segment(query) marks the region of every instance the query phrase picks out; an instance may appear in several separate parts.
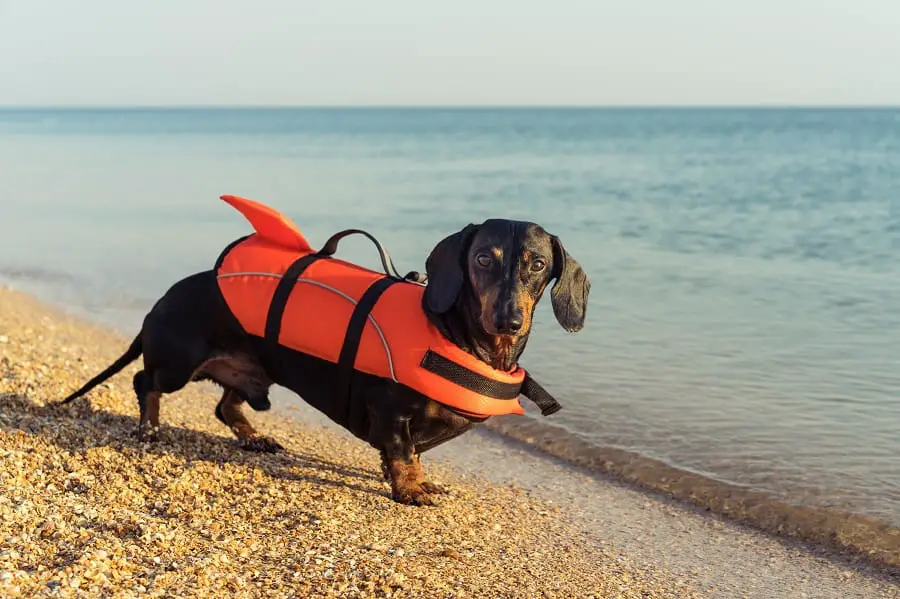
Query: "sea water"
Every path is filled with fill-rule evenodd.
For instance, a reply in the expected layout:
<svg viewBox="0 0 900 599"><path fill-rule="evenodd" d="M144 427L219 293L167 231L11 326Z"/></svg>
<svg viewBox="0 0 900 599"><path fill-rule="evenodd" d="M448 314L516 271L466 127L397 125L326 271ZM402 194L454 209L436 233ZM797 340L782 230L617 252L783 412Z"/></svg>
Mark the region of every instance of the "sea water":
<svg viewBox="0 0 900 599"><path fill-rule="evenodd" d="M244 109L98 110L0 110L0 279L133 333L147 308L179 277L210 267L223 246L249 231L245 220L217 196L235 193L267 203L288 214L316 246L340 228L364 228L388 247L400 271L421 270L434 243L472 222L494 217L530 220L557 234L593 282L585 330L569 335L556 324L547 298L538 306L534 330L522 363L565 407L547 420L596 446L621 448L707 477L802 502L848 510L900 525L900 110L716 109ZM342 241L339 255L375 268L379 263L373 246L360 236Z"/></svg>

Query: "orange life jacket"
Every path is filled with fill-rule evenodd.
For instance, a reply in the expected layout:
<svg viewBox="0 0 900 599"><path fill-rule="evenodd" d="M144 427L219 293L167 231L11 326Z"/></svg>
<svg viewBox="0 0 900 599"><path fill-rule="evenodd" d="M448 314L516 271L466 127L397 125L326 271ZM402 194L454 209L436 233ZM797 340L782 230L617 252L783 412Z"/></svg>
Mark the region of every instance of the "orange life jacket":
<svg viewBox="0 0 900 599"><path fill-rule="evenodd" d="M364 231L350 230L335 234L321 251L315 252L299 229L286 217L270 207L248 199L227 195L220 197L242 213L256 232L234 242L224 250L216 264L217 284L229 308L246 332L296 351L403 384L463 414L478 417L525 413L517 398L522 393L532 398L546 415L559 409L559 405L518 366L509 372L497 370L450 342L429 322L422 307L424 284L398 276L384 249ZM380 251L387 275L332 257L341 238L352 233L363 233L375 242Z"/></svg>

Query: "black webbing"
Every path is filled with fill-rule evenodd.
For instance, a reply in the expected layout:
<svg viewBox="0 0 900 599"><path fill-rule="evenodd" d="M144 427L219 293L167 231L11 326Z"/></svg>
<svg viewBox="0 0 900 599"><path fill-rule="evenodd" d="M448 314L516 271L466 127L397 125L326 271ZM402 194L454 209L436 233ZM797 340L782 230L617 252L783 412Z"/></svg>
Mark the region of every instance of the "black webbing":
<svg viewBox="0 0 900 599"><path fill-rule="evenodd" d="M347 229L334 234L325 243L318 253L325 256L332 256L337 250L339 242L344 238L350 235L357 234L363 235L373 242L379 254L385 274L398 279L402 278L394 265L388 252L374 236L364 230L358 229Z"/></svg>
<svg viewBox="0 0 900 599"><path fill-rule="evenodd" d="M268 350L273 356L277 349L284 310L298 279L309 265L318 260L326 257L315 254L308 254L294 261L283 275L277 286L268 310L265 328L265 339Z"/></svg>
<svg viewBox="0 0 900 599"><path fill-rule="evenodd" d="M354 409L365 411L364 402L354 400L351 396L352 390L351 385L357 353L366 322L370 313L383 293L392 285L401 279L390 277L386 277L376 280L363 294L356 305L350 317L338 361L337 388L336 401L347 401L347 422L353 422L365 416L361 413L353 414Z"/></svg>
<svg viewBox="0 0 900 599"><path fill-rule="evenodd" d="M524 380L521 389L521 394L525 396L539 407L543 416L547 416L561 410L561 405L526 372Z"/></svg>
<svg viewBox="0 0 900 599"><path fill-rule="evenodd" d="M421 362L423 368L471 391L494 399L511 400L517 399L520 393L520 383L505 383L486 377L444 357L428 349Z"/></svg>
<svg viewBox="0 0 900 599"><path fill-rule="evenodd" d="M547 416L561 410L561 405L526 372L522 384L503 383L484 376L429 350L421 362L422 367L473 392L496 399L514 400L521 394L537 405L541 410L542 415Z"/></svg>

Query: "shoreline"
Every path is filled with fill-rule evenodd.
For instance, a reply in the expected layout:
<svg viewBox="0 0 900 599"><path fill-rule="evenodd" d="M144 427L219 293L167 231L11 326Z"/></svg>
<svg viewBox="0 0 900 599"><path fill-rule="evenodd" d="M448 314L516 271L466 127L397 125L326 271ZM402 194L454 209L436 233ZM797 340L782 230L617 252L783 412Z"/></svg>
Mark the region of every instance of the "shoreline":
<svg viewBox="0 0 900 599"><path fill-rule="evenodd" d="M670 488L654 488L653 483L642 482L639 477L635 480L629 480L629 476L633 477L635 472L644 472L646 464L635 465L634 461L625 460L617 466L615 462L604 461L603 456L595 456L591 459L600 460L596 462L579 463L579 461L585 462L585 458L579 458L578 455L566 456L567 452L571 452L573 448L571 444L560 443L558 438L542 438L540 429L543 425L537 422L525 422L519 418L521 424L511 427L503 419L497 419L497 421L471 437L471 442L455 444L451 443L433 450L434 454L438 459L449 460L453 465L448 470L442 463L432 467L432 452L425 456L425 460L429 462L426 467L441 477L452 480L463 487L475 484L480 490L485 480L493 477L488 473L483 472L477 475L472 474L476 469L466 466L466 462L472 461L470 453L474 450L481 451L486 460L482 461L482 465L489 462L491 455L486 449L477 449L482 445L494 447L489 452L503 451L512 454L524 455L529 452L532 456L543 455L539 463L535 462L536 457L532 457L525 460L513 460L509 462L510 472L516 471L521 475L519 479L510 484L520 487L523 479L527 484L528 474L524 471L531 470L536 472L553 469L557 471L563 471L565 476L598 478L590 484L610 487L616 485L621 485L629 487L629 491L621 491L631 496L640 497L636 500L644 504L656 502L651 497L654 493L671 499L676 497L671 489L676 492L685 488L676 484L671 484ZM67 312L65 307L61 307L50 305L28 294L0 285L0 302L23 302L33 304L32 310L37 314L42 314L41 319L54 322L61 321L73 321L70 326L80 331L90 329L99 332L105 341L116 341L116 343L109 343L109 347L105 347L94 350L81 347L79 342L70 340L66 349L67 361L71 362L79 352L98 353L106 360L110 360L116 356L122 348L122 335L109 326L90 321L82 316L74 316ZM297 429L301 430L312 427L317 418L310 414L311 409L304 406L278 405L282 403L276 400L270 413L254 413L250 415L251 419L262 424L261 429L267 431L274 426L280 430L285 430L284 423L278 424L278 420L284 413L296 411L304 413L302 418L296 419L296 426L286 433L288 437L297 434ZM839 559L844 558L847 563L841 566L836 566L842 574L837 574L838 569L833 572L836 580L842 580L845 572L855 571L859 577L875 576L871 582L877 589L881 583L887 585L885 589L897 589L891 586L892 580L879 583L877 578L878 574L896 575L896 571L886 570L872 570L864 563L860 563L859 556L852 556L850 560L846 560L847 555L832 554L825 557ZM104 394L110 389L120 389L116 397L127 402L130 391L130 377L123 373L93 393L88 403L93 407L103 403L98 401L96 396ZM188 402L178 401L174 402L170 400L170 403L177 403L178 407L167 408L164 401L163 414L163 428L179 425L185 425L188 430L184 432L182 436L190 436L190 429L195 428L196 422L171 420L171 415L174 411L176 416L181 417L177 411L183 410ZM810 559L810 568L824 567L823 573L829 576L827 567L817 563L817 558L800 557L806 550L802 548L785 555L787 560ZM659 561L653 554L658 548L636 545L635 549L645 560L649 555L650 568L658 567ZM707 580L715 579L723 573L715 568L721 567L716 565L708 575L695 574L690 571L682 571L680 577L693 578L697 577ZM339 453L346 452L353 454L366 453L361 449L362 444L344 440ZM75 375L69 373L70 378L74 376L75 382L70 381L66 385L71 385L95 373L92 368L82 365ZM206 398L199 412L210 411L213 404L209 401L210 397L207 391L203 391L197 390L183 394L189 396L202 395ZM678 514L679 518L695 518L687 515L691 508L682 502L675 502L666 509L685 512ZM630 525L634 527L653 526L652 518L646 524L640 519L648 517L644 515L637 516L638 521L634 521L635 516L626 514L625 519L631 518ZM212 419L210 423L214 435L221 438L226 438L227 431L221 430L221 425ZM596 544L605 543L610 531L606 530L595 531ZM726 523L725 526L729 531L726 537L734 539L734 535L752 535L740 532L730 523ZM519 443L527 445L520 450L507 448L502 450L496 449L504 443ZM697 515L696 518L704 520L702 524L696 526L711 526L709 517ZM746 580L742 579L730 582L732 589L738 587L742 584L747 584ZM0 356L9 352L11 347L8 343L0 346ZM540 485L533 485L531 489L526 483L526 494L530 497ZM562 465L550 464L551 460L544 459L548 456L557 460L561 460L566 463ZM31 334L40 329L42 325L38 322L29 327ZM95 368L106 365L92 358L89 363ZM848 593L850 589L844 588L839 596L845 597L856 596ZM873 595L869 593L858 596L900 596L900 592L896 595L880 594ZM534 474L539 478L542 485L549 479L541 474ZM685 588L679 587L684 594L677 594L673 596L690 596ZM710 507L703 504L704 496L700 495L699 507L704 508ZM549 509L559 509L561 502L557 500ZM666 474L665 470L656 470L653 475ZM491 484L502 483L506 487L506 481L493 480ZM324 428L333 428L322 422L323 416L319 420ZM3 399L0 403L0 416L2 416L3 408ZM613 482L605 481L601 477L614 478ZM4 315L0 312L0 324L4 323ZM663 551L659 559L670 559L664 556L667 552ZM660 544L665 549L667 541L660 540ZM682 471L666 466L666 467L683 475ZM806 596L833 596L831 595L807 594ZM665 476L658 476L658 480L666 481ZM663 594L652 594L648 596L670 596ZM710 588L712 583L705 583L703 587ZM810 584L815 588L817 581L813 580ZM341 435L336 435L331 431L332 436L340 439ZM584 473L576 473L580 469L590 472ZM49 373L50 377L63 373ZM244 461L244 456L238 456L240 462ZM603 549L616 553L617 549ZM9 334L0 329L0 335ZM715 504L709 511L715 513ZM136 411L134 406L129 406L131 411ZM732 596L730 595L717 595L713 594L710 596ZM473 493L470 488L464 493ZM647 496L646 491L651 491L651 496ZM79 413L83 415L83 410L79 407ZM613 491L605 488L604 493ZM626 546L630 539L626 538L625 542ZM744 543L747 539L741 539L740 543ZM794 576L793 572L784 575ZM0 389L0 392L6 392L6 389ZM716 562L710 556L709 561ZM270 459L262 456L261 460ZM203 416L208 420L210 415ZM378 472L373 466L373 472ZM646 530L640 534L646 535ZM721 515L727 516L730 514L726 513ZM785 578L785 585L789 579ZM49 329L51 332L58 329ZM753 595L762 597L766 595ZM124 441L122 445L128 445ZM641 492L635 489L643 489ZM786 536L790 539L790 533ZM727 568L727 562L723 565ZM728 583L724 587L729 588ZM38 334L39 339L43 336ZM882 589L883 594L887 592ZM218 425L219 430L215 430ZM767 551L771 551L770 547Z"/></svg>
<svg viewBox="0 0 900 599"><path fill-rule="evenodd" d="M480 426L492 434L528 445L539 453L648 492L672 499L687 507L697 508L781 539L804 543L840 559L861 560L894 576L900 576L900 527L867 515L812 505L793 504L774 495L694 473L628 450L595 445L562 428L530 416L522 417L493 417ZM37 290L31 291L26 287L23 293L67 316L95 324L127 337L120 320L107 322L99 313L80 306L46 302ZM18 290L15 285L0 281L0 289ZM288 401L294 403L303 401L289 393Z"/></svg>
<svg viewBox="0 0 900 599"><path fill-rule="evenodd" d="M493 433L525 444L540 452L595 473L605 475L618 482L672 499L684 505L691 506L782 539L810 544L822 551L846 559L866 561L892 575L900 575L900 528L879 520L855 513L807 505L794 505L768 494L696 474L626 450L593 445L562 429L546 425L538 421L498 417L483 425Z"/></svg>

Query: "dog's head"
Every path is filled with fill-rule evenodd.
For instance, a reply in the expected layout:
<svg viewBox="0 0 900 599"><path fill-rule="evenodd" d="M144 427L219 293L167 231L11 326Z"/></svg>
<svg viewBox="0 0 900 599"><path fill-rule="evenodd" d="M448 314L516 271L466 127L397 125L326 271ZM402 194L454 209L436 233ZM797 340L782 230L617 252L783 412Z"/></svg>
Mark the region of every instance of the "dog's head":
<svg viewBox="0 0 900 599"><path fill-rule="evenodd" d="M440 241L425 261L428 280L424 300L426 310L439 315L453 310L478 311L473 316L485 335L512 343L517 339L527 338L531 328L533 311L551 280L555 280L551 292L551 302L557 321L567 331L576 332L582 329L585 320L590 284L585 272L575 259L566 252L560 239L534 223L491 218L480 225L471 224Z"/></svg>

